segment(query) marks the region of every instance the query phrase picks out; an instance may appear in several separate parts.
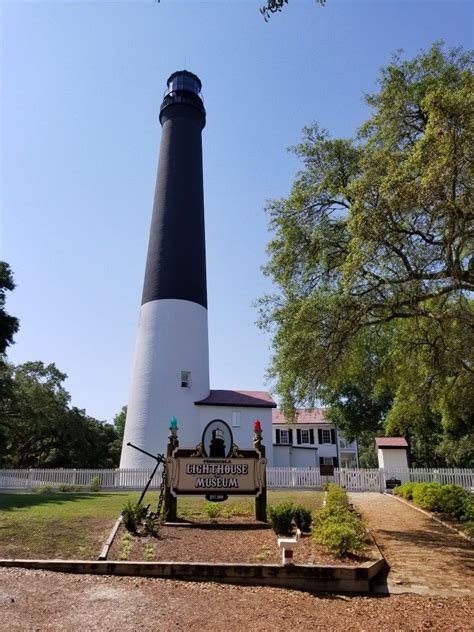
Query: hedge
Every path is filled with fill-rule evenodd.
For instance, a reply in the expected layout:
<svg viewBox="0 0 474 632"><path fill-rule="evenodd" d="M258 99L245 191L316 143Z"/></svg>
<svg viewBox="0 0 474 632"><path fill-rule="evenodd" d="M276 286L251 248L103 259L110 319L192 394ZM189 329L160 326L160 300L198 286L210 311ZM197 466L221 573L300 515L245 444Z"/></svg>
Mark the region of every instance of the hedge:
<svg viewBox="0 0 474 632"><path fill-rule="evenodd" d="M413 500L414 504L426 510L442 513L454 519L469 522L474 522L474 498L470 492L457 485L451 484L445 485L435 482L429 483L405 483L395 488L394 493L408 500Z"/></svg>
<svg viewBox="0 0 474 632"><path fill-rule="evenodd" d="M341 556L358 551L365 547L366 531L364 524L350 508L346 492L335 484L329 484L326 489L326 506L316 514L313 533L314 540L326 546L333 552Z"/></svg>

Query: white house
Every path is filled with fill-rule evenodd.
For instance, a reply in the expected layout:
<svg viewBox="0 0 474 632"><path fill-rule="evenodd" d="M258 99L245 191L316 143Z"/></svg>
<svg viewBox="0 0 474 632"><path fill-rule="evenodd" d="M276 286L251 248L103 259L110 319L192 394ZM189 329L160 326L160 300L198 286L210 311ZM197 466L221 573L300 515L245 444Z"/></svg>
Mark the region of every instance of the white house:
<svg viewBox="0 0 474 632"><path fill-rule="evenodd" d="M329 464L339 467L346 467L351 468L358 467L358 450L357 441L348 442L338 432L336 427L326 419L323 408L297 409L295 424L288 424L282 412L276 409L272 410L273 442L273 449L274 467L318 467L322 464Z"/></svg>

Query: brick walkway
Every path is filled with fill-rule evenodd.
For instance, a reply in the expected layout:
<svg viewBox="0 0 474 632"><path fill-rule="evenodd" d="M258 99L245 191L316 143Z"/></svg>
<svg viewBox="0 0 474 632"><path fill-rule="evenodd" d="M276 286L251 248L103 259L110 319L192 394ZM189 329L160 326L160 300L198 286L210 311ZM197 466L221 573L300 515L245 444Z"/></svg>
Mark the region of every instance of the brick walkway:
<svg viewBox="0 0 474 632"><path fill-rule="evenodd" d="M414 592L421 594L435 594L443 596L457 596L474 594L474 553L472 545L466 540L429 517L388 495L366 492L349 494L357 511L361 513L390 567L385 587L390 593ZM381 583L376 589L383 593L384 587Z"/></svg>

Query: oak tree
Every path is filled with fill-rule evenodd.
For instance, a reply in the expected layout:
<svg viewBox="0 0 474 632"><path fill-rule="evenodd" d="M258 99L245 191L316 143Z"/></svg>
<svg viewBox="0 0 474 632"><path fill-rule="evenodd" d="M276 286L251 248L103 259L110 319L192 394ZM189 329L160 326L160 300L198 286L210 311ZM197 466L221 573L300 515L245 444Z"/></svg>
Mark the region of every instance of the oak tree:
<svg viewBox="0 0 474 632"><path fill-rule="evenodd" d="M403 61L399 53L380 74L378 92L365 98L373 113L353 139L334 139L316 123L305 129L302 142L292 149L304 163L287 198L272 201L267 207L273 237L268 246L269 259L264 272L273 280L278 292L260 300L261 325L273 331L274 354L270 374L289 418L294 406L324 398L334 406L335 396L343 406L358 391L367 407L383 405L372 428L375 432L383 421L391 431L406 433L433 420L438 438L458 433L459 440L472 426L468 397L473 384L473 345L462 344L462 337L471 343L474 320L472 293L474 289L474 214L473 201L474 87L471 52L455 49L447 52L439 42L412 60ZM419 404L424 416L401 428L401 402L409 401L414 401L420 392ZM378 359L371 385L360 385L365 369ZM430 378L437 388L427 387ZM413 376L415 368L423 375Z"/></svg>

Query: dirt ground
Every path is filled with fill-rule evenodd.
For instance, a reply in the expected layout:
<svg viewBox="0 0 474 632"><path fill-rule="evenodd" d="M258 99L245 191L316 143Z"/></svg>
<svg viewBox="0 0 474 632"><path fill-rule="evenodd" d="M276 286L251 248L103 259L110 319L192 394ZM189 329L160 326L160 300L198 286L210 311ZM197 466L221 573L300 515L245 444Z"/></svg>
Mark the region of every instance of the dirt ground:
<svg viewBox="0 0 474 632"><path fill-rule="evenodd" d="M241 519L241 524L236 524L235 518L233 529L223 521L217 524L208 524L202 527L164 526L160 532L160 538L144 537L134 537L127 560L140 560L176 562L251 563L276 564L281 563L281 553L278 547L278 537L269 526L256 523L249 525L245 519ZM356 565L373 557L370 547L358 557L339 558L332 555L326 548L315 543L308 533L302 536L295 551L294 561L298 564ZM123 537L127 531L121 524L108 555L109 560L123 559Z"/></svg>
<svg viewBox="0 0 474 632"><path fill-rule="evenodd" d="M409 594L384 597L318 595L276 588L246 587L208 583L180 582L162 579L75 575L20 569L0 569L0 630L10 631L110 631L193 630L206 631L263 630L276 631L294 629L330 632L354 631L361 632L471 632L474 619L474 601L469 598L441 598Z"/></svg>

